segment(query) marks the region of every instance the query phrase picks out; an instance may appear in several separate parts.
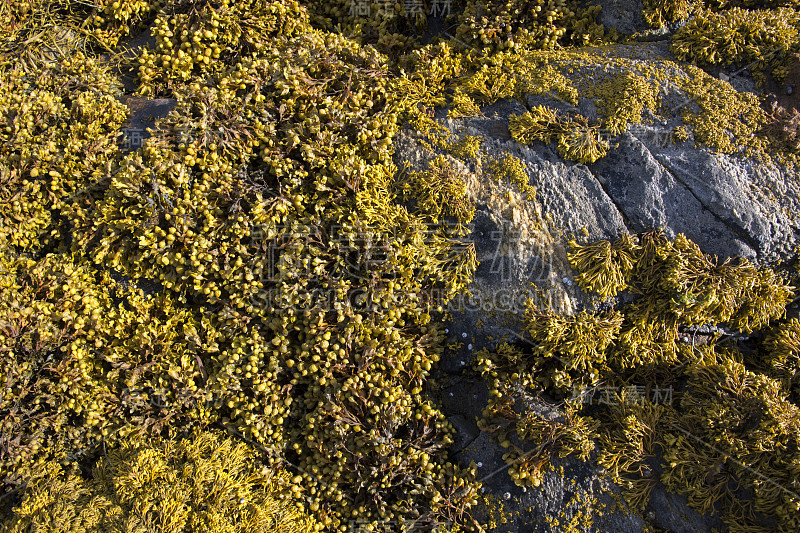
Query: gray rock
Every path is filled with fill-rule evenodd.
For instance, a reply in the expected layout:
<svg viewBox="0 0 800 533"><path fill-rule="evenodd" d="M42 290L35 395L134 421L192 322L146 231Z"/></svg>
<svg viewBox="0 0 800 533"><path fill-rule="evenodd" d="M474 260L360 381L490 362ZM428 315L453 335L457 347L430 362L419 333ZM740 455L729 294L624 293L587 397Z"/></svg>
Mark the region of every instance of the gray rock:
<svg viewBox="0 0 800 533"><path fill-rule="evenodd" d="M738 254L762 265L785 255L796 246L800 224L793 216L800 211L800 181L790 170L741 157L713 154L688 142L675 143L672 128L682 125L687 99L676 83L663 85L661 117L645 116L651 123L630 128L628 132L610 140L613 147L605 158L587 166L562 160L553 145L522 146L509 138L508 116L526 112L525 104L506 99L483 109L484 117L447 119L447 109L437 112L438 120L453 133L482 137L482 159L465 163L447 157L462 173L477 211L468 238L473 244L480 263L468 296L449 303L449 343L459 343L442 358L441 404L460 434L452 452L462 464L480 464L479 475L507 521L494 531L564 531L569 520L582 518L585 510L593 511L594 522L588 530L602 532L637 532L652 526L669 531L696 533L723 528L717 517L701 515L688 506L685 498L669 493L658 483L643 517L632 512L610 511L621 490L605 478L594 457L584 462L571 457L553 460L554 469L545 475L541 486L524 491L511 481L501 455L506 451L473 425L488 400L487 388L468 371L479 349L495 347L501 340L525 344L524 313L529 304L569 315L582 308L598 309L603 303L576 287L567 256L569 238L583 242L618 238L622 233L661 228L669 237L683 232L705 251L724 259ZM508 154L516 156L526 168L530 184L536 188L535 200L524 199L513 185L491 181L483 171L489 160ZM657 64L675 76L684 75L676 65L663 60L668 57L668 41L610 47L602 52L608 57L626 58L640 67ZM395 139L395 162L409 162L413 170L423 170L436 155L423 146L415 133L405 129ZM597 110L592 100L580 99L577 108L550 95L525 96L526 106L543 105L597 119ZM619 26L637 30L641 2L622 2L630 14L617 13ZM615 74L614 68L580 64L578 77L596 80ZM608 500L608 507L602 512L598 506Z"/></svg>
<svg viewBox="0 0 800 533"><path fill-rule="evenodd" d="M637 233L654 228L662 228L667 236L673 237L678 233L683 233L698 244L704 251L722 256L739 255L753 259L756 253L748 243L741 240L735 230L727 225L728 217L721 219L700 201L693 192L657 161L641 141L626 133L622 135L616 148L610 151L607 156L592 165L592 173L606 183L605 190L626 220L630 230Z"/></svg>
<svg viewBox="0 0 800 533"><path fill-rule="evenodd" d="M766 166L758 166L730 157L687 148L658 152L655 157L678 181L684 185L699 202L734 233L730 240L746 244L754 250L760 258L775 259L779 252L787 252L785 244L793 241L799 225L790 218L788 214L780 209L780 204L768 197L759 182L765 173L782 173L779 169ZM737 254L749 257L749 254L739 253L715 252L709 248L710 252L725 256ZM784 188L792 187L790 182Z"/></svg>
<svg viewBox="0 0 800 533"><path fill-rule="evenodd" d="M632 35L650 29L648 25L642 16L643 4L642 0L595 0L593 3L602 7L599 16L599 22L608 28L612 28L623 34Z"/></svg>
<svg viewBox="0 0 800 533"><path fill-rule="evenodd" d="M129 108L131 113L128 122L122 129L123 135L122 139L123 149L130 151L135 150L141 147L145 139L149 138L151 134L147 128L154 128L156 120L166 117L177 106L177 100L169 98L150 99L143 97L127 97L124 102Z"/></svg>

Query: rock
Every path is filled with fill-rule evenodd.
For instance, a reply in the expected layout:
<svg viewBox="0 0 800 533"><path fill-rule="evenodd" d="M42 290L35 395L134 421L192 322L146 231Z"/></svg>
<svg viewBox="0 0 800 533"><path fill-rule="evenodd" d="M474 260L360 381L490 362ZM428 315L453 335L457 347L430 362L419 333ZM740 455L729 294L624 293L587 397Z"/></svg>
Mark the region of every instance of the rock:
<svg viewBox="0 0 800 533"><path fill-rule="evenodd" d="M580 97L578 107L548 95L525 96L524 103L505 99L483 109L484 117L447 119L447 109L437 111L436 118L452 133L482 137L481 158L465 163L445 155L462 174L476 209L468 237L480 262L468 295L450 302L449 344L439 368L442 374L441 403L459 434L454 447L457 459L464 464L480 464L479 476L506 521L494 531L564 531L569 520L583 520L588 509L594 517L592 532L638 532L650 526L689 533L723 528L717 517L701 515L689 507L685 499L656 484L645 515L609 511L622 490L605 479L595 457L586 462L570 457L552 460L556 469L547 473L541 485L523 492L509 477L501 455L506 451L472 424L488 401L486 386L467 372L479 349L495 347L501 340L525 344L524 313L529 304L569 315L582 308L598 309L601 302L577 288L567 257L568 241L571 236L582 242L618 238L621 234L659 227L670 237L682 232L706 251L724 259L738 254L761 265L784 256L797 245L800 223L792 215L800 211L800 181L788 169L737 156L715 154L690 142L675 142L672 129L681 125L687 99L675 83L662 88L662 116L612 139L608 155L589 166L562 160L553 144L521 145L509 137L508 117L524 113L530 106L543 105L597 119L598 110L592 100ZM483 173L489 160L509 154L520 159L536 192L534 200L527 200L510 184L496 183ZM623 57L644 68L656 61L667 70L679 68L664 61L669 43L655 42L609 47L606 57ZM422 170L437 155L424 147L416 133L405 128L395 139L395 162L408 162L413 170ZM635 30L642 3L628 1L630 20L620 16L618 24ZM592 65L581 76L591 76Z"/></svg>
<svg viewBox="0 0 800 533"><path fill-rule="evenodd" d="M480 432L474 420L469 420L465 417L461 415L453 415L446 418L457 431L454 442L450 448L451 453L456 454L463 450L466 446L470 444L479 436Z"/></svg>
<svg viewBox="0 0 800 533"><path fill-rule="evenodd" d="M603 158L591 166L594 175L602 178L607 184L604 189L622 216L626 219L628 229L636 233L662 227L670 238L681 232L694 241L705 251L722 256L741 255L752 259L757 254L753 248L738 238L737 233L711 211L681 182L663 166L658 161L641 141L626 133L621 138L616 148Z"/></svg>
<svg viewBox="0 0 800 533"><path fill-rule="evenodd" d="M593 4L601 6L601 10L599 16L599 22L609 29L616 29L620 34L631 35L651 29L642 16L643 6L642 0L595 0Z"/></svg>
<svg viewBox="0 0 800 533"><path fill-rule="evenodd" d="M685 186L703 207L707 209L732 232L731 241L752 248L762 262L776 260L780 254L789 252L800 227L781 207L781 201L789 208L797 197L797 184L777 166L759 165L723 154L714 154L689 148L666 149L656 153L656 158L676 179ZM796 193L787 195L783 200L771 199L768 195L772 183L783 182L782 189ZM737 253L750 258L750 254L728 250L713 251L709 244L707 251L726 257Z"/></svg>
<svg viewBox="0 0 800 533"><path fill-rule="evenodd" d="M165 98L151 99L143 97L126 97L125 104L129 107L131 114L128 122L122 129L123 134L122 141L124 151L133 151L141 147L145 139L151 136L148 128L154 127L157 119L164 117L177 106L177 99Z"/></svg>

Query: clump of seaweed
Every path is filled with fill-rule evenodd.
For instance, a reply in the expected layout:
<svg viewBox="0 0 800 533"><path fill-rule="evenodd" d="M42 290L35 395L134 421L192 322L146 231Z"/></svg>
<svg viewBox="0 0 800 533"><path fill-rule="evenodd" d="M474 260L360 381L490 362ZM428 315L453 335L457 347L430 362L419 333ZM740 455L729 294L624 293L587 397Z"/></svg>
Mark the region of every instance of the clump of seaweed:
<svg viewBox="0 0 800 533"><path fill-rule="evenodd" d="M399 55L420 46L420 41L427 27L428 18L432 16L444 18L448 15L444 3L433 0L420 0L412 2L389 2L381 0L309 0L304 2L310 14L310 21L313 26L330 32L339 32L358 41L362 45L373 45L384 54Z"/></svg>
<svg viewBox="0 0 800 533"><path fill-rule="evenodd" d="M579 273L576 280L581 287L588 291L596 293L604 297L613 296L628 286L639 252L639 248L636 237L626 234L612 244L608 241L602 241L584 246L578 245L574 239L569 242L572 249L567 255L570 265Z"/></svg>
<svg viewBox="0 0 800 533"><path fill-rule="evenodd" d="M774 517L776 530L789 533L800 523L800 503L794 473L800 463L797 440L800 412L791 392L796 383L800 330L796 318L769 331L760 353L742 350L719 334L706 334L701 345L682 337L680 330L707 324L726 324L741 332L755 332L782 316L793 291L772 269L757 269L745 260L718 261L702 253L696 245L681 235L671 241L655 230L639 236L581 246L574 243L570 258L582 287L609 296L624 288L640 297L619 309L594 314L585 310L565 318L530 307L525 319L531 345L502 345L494 352L483 352L476 363L489 384L490 401L480 428L497 434L503 446L513 450L505 458L517 484L539 484L556 449L584 458L596 446L599 460L633 509L644 510L654 487L659 483L688 497L691 504L704 512L716 508L730 527L760 527L765 516ZM561 413L540 401L547 397L563 399L565 419L581 422L553 425ZM582 438L570 436L570 427L582 428ZM526 461L524 453L537 457L531 469Z"/></svg>
<svg viewBox="0 0 800 533"><path fill-rule="evenodd" d="M782 381L784 389L793 391L796 396L800 394L800 320L794 318L778 326L767 333L764 342L764 348L765 354L762 361L770 370L770 375Z"/></svg>
<svg viewBox="0 0 800 533"><path fill-rule="evenodd" d="M120 155L117 139L120 129L127 117L127 108L117 100L122 88L108 68L79 52L72 56L32 71L19 64L0 70L0 82L4 89L0 95L0 143L4 145L0 168L0 237L20 250L31 252L44 248L53 249L68 233L74 241L83 241L92 224L94 203L102 194L102 184L116 168Z"/></svg>
<svg viewBox="0 0 800 533"><path fill-rule="evenodd" d="M766 119L766 123L758 134L769 140L771 149L788 158L796 158L800 157L800 111L794 108L788 109L773 102Z"/></svg>
<svg viewBox="0 0 800 533"><path fill-rule="evenodd" d="M793 473L800 465L797 438L800 431L800 407L786 400L786 392L779 382L759 373L751 371L738 361L719 352L717 360L694 364L687 371L687 392L680 401L680 419L667 427L663 440L665 470L661 477L667 488L688 496L690 503L703 513L715 508L722 510L723 517L729 526L756 525L755 512L775 519L775 531L786 532L795 531L800 524L800 499L797 495L797 479ZM733 487L747 490L751 497L742 499Z"/></svg>
<svg viewBox="0 0 800 533"><path fill-rule="evenodd" d="M569 408L562 414L551 412L534 412L531 406L538 402L538 390L541 386L530 371L533 359L529 353L503 342L494 353L483 351L479 353L475 364L477 369L489 383L490 399L479 425L482 431L489 432L507 451L502 457L509 466L509 473L516 484L523 486L539 486L545 473L552 468L553 457L564 457L574 454L585 460L594 449L591 437L597 426L593 419L579 415L577 410ZM521 403L525 409L518 408Z"/></svg>
<svg viewBox="0 0 800 533"><path fill-rule="evenodd" d="M228 0L221 0L184 8L179 4L172 13L160 12L154 21L155 50L144 49L138 57L139 91L142 95L164 94L190 82L202 83L210 76L218 75L225 69L249 56L257 55L264 46L265 40L279 35L289 38L308 28L308 14L296 0L282 1L248 0L244 2L232 2Z"/></svg>
<svg viewBox="0 0 800 533"><path fill-rule="evenodd" d="M77 54L37 75L16 68L0 72L9 82L2 113L10 133L0 157L5 195L13 206L0 212L0 246L3 257L0 349L4 378L12 390L0 403L4 447L0 451L0 471L7 491L27 483L42 466L53 461L87 468L103 450L140 435L145 438L220 425L259 449L264 463L274 466L287 459L303 470L298 481L317 521L330 531L346 531L351 520L367 522L413 519L425 524L448 521L461 528L476 526L469 513L479 487L472 469L457 467L446 458L454 430L426 393L428 377L442 353L444 336L437 317L448 300L466 287L477 265L474 247L457 239L447 224L435 224L422 208L409 210L397 195L399 173L391 161L390 144L401 116L422 112L419 103L395 90L383 56L344 37L310 29L304 9L295 3L253 2L246 5L220 2L176 6L157 15L157 44L140 61L141 91L177 97L176 111L158 122L142 148L123 155L116 140L126 109L115 101L117 81L95 62ZM471 214L453 179L435 193L450 214ZM420 58L446 69L447 50L437 49Z"/></svg>
<svg viewBox="0 0 800 533"><path fill-rule="evenodd" d="M643 76L633 72L624 72L591 89L588 94L595 97L595 101L603 116L602 127L612 135L619 135L625 131L629 123L638 124L642 123L642 114L645 109L655 112L658 108L658 85L652 82Z"/></svg>
<svg viewBox="0 0 800 533"><path fill-rule="evenodd" d="M699 114L693 106L688 106L683 116L685 122L691 126L695 140L723 153L737 154L743 151L747 155L762 156L767 153L769 141L755 134L767 124L767 114L760 106L759 100L754 94L746 92L738 92L728 83L708 75L699 68L688 64L685 68L689 77L681 83L686 93L699 108Z"/></svg>
<svg viewBox="0 0 800 533"><path fill-rule="evenodd" d="M468 198L464 178L447 160L444 156L438 156L429 165L428 170L421 172L412 172L401 186L406 199L415 202L417 210L430 217L434 224L438 224L441 216L456 220L457 224L463 225L470 222L474 216L475 206Z"/></svg>
<svg viewBox="0 0 800 533"><path fill-rule="evenodd" d="M224 435L219 430L199 433L190 438L177 441L130 438L98 460L88 481L74 469L66 468L54 462L45 463L24 489L14 514L4 525L3 530L12 533L43 529L73 533L83 532L98 533L128 529L162 531L166 533L195 532L216 532L223 528L235 531L274 531L278 533L297 533L323 530L322 524L316 521L302 500L303 489L290 473L282 469L261 468L253 458L258 454L255 448Z"/></svg>
<svg viewBox="0 0 800 533"><path fill-rule="evenodd" d="M746 66L752 71L757 81L764 83L768 72L781 72L775 68L787 62L791 53L798 53L800 15L796 10L789 8L754 10L733 7L718 13L707 10L699 10L689 22L674 34L671 49L677 58L693 62L699 65L715 65L720 64Z"/></svg>
<svg viewBox="0 0 800 533"><path fill-rule="evenodd" d="M622 489L626 500L633 509L639 512L644 511L652 491L657 485L656 469L659 461L660 443L669 424L677 418L677 413L671 405L659 404L635 394L629 394L624 387L609 404L608 410L599 426L598 447L602 450L598 458L599 464L603 466L611 477Z"/></svg>
<svg viewBox="0 0 800 533"><path fill-rule="evenodd" d="M551 49L559 46L596 44L611 37L596 20L600 6L584 6L577 2L565 0L537 0L530 2L519 0L469 0L458 18L459 25L456 31L456 38L481 48L489 48L495 51L506 49Z"/></svg>
<svg viewBox="0 0 800 533"><path fill-rule="evenodd" d="M499 182L506 181L516 187L529 200L535 199L536 190L534 186L530 184L530 178L526 167L520 159L508 153L500 157L495 157L490 159L486 164L486 170L495 182Z"/></svg>
<svg viewBox="0 0 800 533"><path fill-rule="evenodd" d="M697 6L697 2L693 0L644 0L642 14L645 20L651 27L658 28L662 28L668 23L681 22L687 20Z"/></svg>
<svg viewBox="0 0 800 533"><path fill-rule="evenodd" d="M567 160L583 163L592 163L606 155L608 148L608 143L600 137L599 125L590 125L587 119L580 115L560 115L556 110L542 106L536 106L530 111L522 115L510 115L509 120L509 130L513 139L524 144L531 144L536 141L547 143L556 140L559 154Z"/></svg>

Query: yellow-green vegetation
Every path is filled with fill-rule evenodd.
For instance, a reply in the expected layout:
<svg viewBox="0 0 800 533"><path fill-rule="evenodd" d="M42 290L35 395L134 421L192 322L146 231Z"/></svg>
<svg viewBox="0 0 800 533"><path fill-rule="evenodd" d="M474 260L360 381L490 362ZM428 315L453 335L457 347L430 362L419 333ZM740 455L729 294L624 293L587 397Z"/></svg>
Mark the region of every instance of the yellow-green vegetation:
<svg viewBox="0 0 800 533"><path fill-rule="evenodd" d="M653 82L638 74L631 72L624 72L598 85L588 92L593 97L604 118L601 126L612 135L618 135L624 132L629 124L642 124L642 113L644 109L657 110L660 104L658 100L658 84Z"/></svg>
<svg viewBox="0 0 800 533"><path fill-rule="evenodd" d="M488 48L494 51L505 49L552 49L560 46L593 44L612 37L596 20L600 6L587 6L571 0L468 0L458 16L459 25L456 29L456 37L478 48Z"/></svg>
<svg viewBox="0 0 800 533"><path fill-rule="evenodd" d="M311 23L316 27L327 31L338 32L357 40L362 44L371 44L384 53L399 54L420 46L420 39L427 26L428 17L432 14L440 17L442 6L438 6L434 0L422 0L410 2L401 1L371 0L308 0L302 3L309 9Z"/></svg>
<svg viewBox="0 0 800 533"><path fill-rule="evenodd" d="M305 533L322 530L322 525L313 519L301 498L303 489L293 481L293 476L285 470L260 467L255 460L257 452L253 447L225 436L218 431L207 431L182 440L131 438L106 453L95 465L90 479L83 478L80 473L53 462L45 464L27 484L15 513L2 527L3 532L57 531L67 533L104 533L112 531L158 531L166 533L195 532L238 532L273 531L277 533Z"/></svg>
<svg viewBox="0 0 800 533"><path fill-rule="evenodd" d="M103 440L112 443L134 432L158 432L173 423L187 427L219 418L209 412L215 398L218 402L234 397L233 392L204 386L205 357L213 380L215 372L205 354L216 344L213 332L207 331L209 323L179 305L168 292L149 297L135 288L113 282L107 272L100 271L89 262L66 254L50 254L37 261L15 253L5 246L2 261L0 356L3 362L2 377L7 385L2 398L2 434L7 444L0 453L2 477L6 483L22 483L31 473L31 469L50 461L69 462L95 450ZM231 330L229 339L241 343L247 328L241 328L238 336Z"/></svg>
<svg viewBox="0 0 800 533"><path fill-rule="evenodd" d="M591 438L597 426L591 418L580 416L576 409L568 408L564 413L550 412L541 413L526 409L520 410L516 405L517 401L529 407L533 405L542 386L539 379L530 373L531 356L518 347L503 342L493 354L483 349L478 355L476 366L486 379L490 393L489 405L484 409L484 418L477 423L482 431L491 433L502 447L509 450L502 456L509 466L509 473L517 485L539 486L545 473L552 468L552 458L575 454L585 460L595 448Z"/></svg>
<svg viewBox="0 0 800 533"><path fill-rule="evenodd" d="M0 40L4 43L0 47L0 65L10 65L16 62L33 67L38 62L56 60L66 52L79 49L86 53L93 49L111 50L126 36L149 21L158 8L169 3L165 0L91 0L79 1L27 0L6 0L0 7Z"/></svg>
<svg viewBox="0 0 800 533"><path fill-rule="evenodd" d="M438 224L440 220L453 222L459 225L467 224L473 219L475 207L467 196L466 185L464 178L443 156L439 156L431 162L427 171L410 173L402 185L403 194L406 199L415 203L418 210L431 218L433 224Z"/></svg>
<svg viewBox="0 0 800 533"><path fill-rule="evenodd" d="M532 196L527 168L510 153L487 158L479 136L453 135L432 116L450 101L456 114L479 115L481 105L532 95L555 96L576 106L589 74L633 64L630 60L576 51L499 52L489 56L442 42L412 49L424 16L400 17L397 2L359 29L354 12L339 34L310 26L331 24L320 13L338 14L344 2L315 3L311 16L300 2L259 0L60 2L38 0L0 5L0 361L0 468L5 504L15 509L3 526L13 531L57 530L307 530L348 531L354 521L373 529L388 521L412 520L425 527L444 522L461 531L480 528L470 515L480 487L473 468L454 465L446 452L455 432L429 394L431 373L444 351L443 306L467 287L477 266L474 245L461 239L474 213L465 170L443 154L415 173L395 167L391 142L403 122L418 126L435 147ZM497 380L491 414L507 418L486 426L503 435L518 482L541 480L552 456L594 453L599 421L576 404L557 416L516 414L515 393L561 395L611 379L635 385L674 370L678 380L718 352L695 357L676 340L679 325L721 321L743 331L757 330L779 315L790 290L773 274L743 263L714 265L686 240L650 236L640 241L573 251L571 258L588 272L579 282L612 297L603 280L646 294L626 310L561 317L531 310L526 321L537 350L508 346L482 359ZM555 0L549 3L468 2L459 35L497 47L548 48L600 38L595 10ZM154 42L135 57L137 94L174 98L176 109L157 123L141 148L125 153L119 148L126 115L121 82L110 69L122 56L100 54L152 21ZM553 133L529 120L527 139L549 136L565 159L593 162L608 149L585 117L553 113ZM605 113L625 112L624 122L639 120L661 70L644 67L626 81L621 104L604 101ZM783 330L775 329L774 358L760 362L781 388L795 382ZM704 119L745 139L747 132L717 118L736 93L720 104L704 80L695 92ZM790 505L742 474L742 483L759 491L759 506L784 514ZM711 145L720 139L699 122L694 137ZM742 99L740 116L748 116L756 102ZM237 442L206 432L224 427ZM505 388L505 379L524 380L523 389ZM683 491L687 480L676 474L671 486ZM519 20L504 22L517 8L526 10ZM377 50L409 52L403 57L387 57ZM628 253L634 266L615 265ZM618 476L636 471L632 462Z"/></svg>
<svg viewBox="0 0 800 533"><path fill-rule="evenodd" d="M769 375L782 381L784 389L792 391L796 399L800 394L800 320L793 318L775 328L767 334L764 343L768 355L763 358L763 363L767 366Z"/></svg>
<svg viewBox="0 0 800 533"><path fill-rule="evenodd" d="M448 105L450 118L481 116L481 107L511 97L527 106L527 96L540 95L562 100L576 107L580 97L592 98L602 116L594 125L575 113L562 113L538 104L529 112L511 120L511 132L519 142L529 144L532 140L557 141L560 154L571 161L593 162L605 155L609 145L600 132L616 135L625 131L629 124L638 124L665 111L671 115L682 111L685 124L674 126L676 142L688 139L691 131L697 144L719 152L737 154L743 149L746 155L767 159L775 155L778 161L794 161L798 156L794 120L788 113L768 113L762 108L760 99L751 93L737 91L727 82L714 78L693 65L682 66L667 60L645 62L626 57L608 48L557 50L502 51L483 57L470 52L456 52L457 45L439 44L427 46L400 59L401 73L395 86L413 127L430 140L429 149L449 151L449 146L457 147L460 141L438 121L432 118L435 109ZM553 131L557 135L547 135L544 131Z"/></svg>
<svg viewBox="0 0 800 533"><path fill-rule="evenodd" d="M501 446L512 449L506 456L511 476L519 485L537 485L556 453L584 458L594 453L634 509L643 510L656 483L687 496L691 505L703 512L715 509L732 530L758 530L769 516L774 531L794 532L800 523L798 487L800 416L796 386L800 328L796 319L780 323L794 290L772 269L757 269L743 259L718 262L681 235L671 241L655 231L637 237L627 236L613 243L572 244L571 262L578 271L578 284L611 297L624 287L640 297L616 310L600 312L582 311L568 318L531 307L526 317L527 344L503 344L494 352L481 352L476 365L489 384L490 400L480 427L497 434ZM721 324L745 334L767 330L766 340L743 347L720 333L703 335L702 342L687 339L682 328ZM546 397L561 401L559 410L543 401Z"/></svg>
<svg viewBox="0 0 800 533"><path fill-rule="evenodd" d="M4 441L0 469L7 490L30 481L40 468L55 461L67 469L92 464L107 447L121 446L130 438L172 435L220 424L257 447L256 463L275 466L287 460L298 466L294 480L318 522L331 531L345 531L355 522L417 519L420 523L447 522L462 528L474 525L469 512L478 488L473 471L448 463L446 451L454 431L426 394L428 375L442 354L444 335L436 317L448 300L467 285L476 266L474 247L458 240L458 230L432 219L429 205L404 206L389 145L401 118L420 110L396 89L384 56L343 37L309 28L303 7L285 2L176 4L156 15L156 50L143 51L140 61L138 92L176 97L177 109L158 123L141 149L123 155L116 142L126 114L116 79L98 62L67 48L58 62L2 66L2 196L2 281L0 354L8 390L0 405ZM434 196L466 219L473 208L450 178Z"/></svg>
<svg viewBox="0 0 800 533"><path fill-rule="evenodd" d="M603 426L603 430L598 436L598 443L601 450L598 461L607 471L612 479L620 484L625 499L629 506L639 512L644 511L655 483L654 470L658 464L657 451L658 439L663 438L664 431L668 424L676 419L675 412L671 405L657 404L629 393L624 388L619 394L614 393L609 404Z"/></svg>
<svg viewBox="0 0 800 533"><path fill-rule="evenodd" d="M72 239L81 240L89 228L93 215L94 201L102 194L97 185L115 169L119 153L116 136L127 115L127 108L115 99L120 93L119 84L108 69L79 52L57 64L26 73L21 64L0 70L0 84L4 89L0 94L0 140L4 162L0 167L0 238L21 250L29 251L52 246L71 229Z"/></svg>
<svg viewBox="0 0 800 533"><path fill-rule="evenodd" d="M766 113L759 105L759 99L753 93L738 92L728 83L710 76L697 67L687 64L686 69L690 76L683 86L686 93L699 108L699 114L694 106L688 106L683 117L686 123L691 126L696 141L713 148L722 153L737 154L744 148L746 155L760 155L766 153L771 139L753 134L766 127L769 122Z"/></svg>
<svg viewBox="0 0 800 533"><path fill-rule="evenodd" d="M642 14L645 20L651 27L658 28L662 28L668 23L684 21L691 15L697 6L698 2L691 0L643 0L643 9Z"/></svg>
<svg viewBox="0 0 800 533"><path fill-rule="evenodd" d="M640 248L632 236L625 234L612 244L610 241L601 241L583 246L578 245L574 239L569 242L572 251L567 253L567 257L571 265L578 273L575 280L585 290L596 293L603 297L615 295L628 287L627 281L630 277Z"/></svg>
<svg viewBox="0 0 800 533"><path fill-rule="evenodd" d="M590 125L588 119L578 114L570 115L558 113L556 110L542 106L536 106L530 111L522 115L510 115L509 120L509 130L513 139L521 143L531 145L535 141L549 143L554 140L557 142L557 150L564 159L582 163L591 163L597 161L607 153L608 143L600 137L600 130L598 125Z"/></svg>
<svg viewBox="0 0 800 533"><path fill-rule="evenodd" d="M763 9L754 10L733 7L718 13L708 10L699 10L689 22L677 31L672 40L671 49L678 59L690 61L702 66L719 64L745 66L751 69L757 80L763 83L767 72L782 73L775 68L785 64L792 53L800 52L800 13L793 8Z"/></svg>
<svg viewBox="0 0 800 533"><path fill-rule="evenodd" d="M154 23L155 50L144 49L138 59L139 65L140 93L146 96L171 90L193 78L198 81L210 76L218 76L236 62L236 58L259 55L271 38L279 36L289 38L308 29L308 14L296 0L279 1L261 0L236 1L221 0L214 2L204 2L185 10L159 14Z"/></svg>
<svg viewBox="0 0 800 533"><path fill-rule="evenodd" d="M523 193L528 200L533 200L535 197L535 187L530 184L530 179L525 164L518 158L508 153L498 158L491 158L487 163L487 171L494 181L501 182L505 181L515 186L519 191Z"/></svg>
<svg viewBox="0 0 800 533"><path fill-rule="evenodd" d="M771 148L789 160L797 161L800 156L800 111L794 108L788 109L777 104L778 103L774 101L767 116L766 124L760 132L759 130L759 135L769 140Z"/></svg>

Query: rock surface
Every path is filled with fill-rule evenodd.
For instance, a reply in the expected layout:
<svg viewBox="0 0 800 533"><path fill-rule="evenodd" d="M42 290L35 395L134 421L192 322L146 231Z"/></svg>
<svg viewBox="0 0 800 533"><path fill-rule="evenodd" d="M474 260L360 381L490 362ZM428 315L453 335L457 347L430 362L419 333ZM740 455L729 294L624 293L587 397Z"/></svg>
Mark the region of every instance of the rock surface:
<svg viewBox="0 0 800 533"><path fill-rule="evenodd" d="M536 191L535 200L524 199L514 188L490 182L482 173L482 161L467 164L451 158L451 163L462 170L476 208L471 235L480 263L469 297L451 303L448 327L451 345L441 365L441 403L459 433L453 450L460 462L479 464L479 476L501 509L497 532L564 531L569 520L594 520L587 530L616 533L641 531L651 526L673 532L708 532L724 526L718 518L697 514L681 496L666 492L660 484L654 489L649 505L642 516L622 510L613 503L620 489L604 479L596 462L561 458L539 487L525 491L513 484L502 460L504 450L477 429L476 421L489 397L485 386L470 370L470 362L481 348L493 349L501 339L524 343L522 321L528 300L561 313L573 313L584 307L597 307L598 301L576 287L566 255L568 237L587 242L660 228L670 237L682 233L721 259L738 255L764 265L783 257L795 247L800 233L800 222L795 219L800 180L786 169L739 157L716 154L694 146L692 140L675 143L667 132L682 122L677 110L661 124L630 127L627 132L610 140L612 147L607 156L588 166L563 160L552 145L523 146L509 138L508 118L541 103L567 111L569 104L542 96L530 96L524 103L506 99L484 109L484 117L447 119L443 110L436 117L453 134L481 136L483 160L509 153L521 160ZM395 160L410 163L414 170L423 170L436 154L423 147L416 132L404 129L395 140ZM594 112L592 100L582 99L577 107L588 116ZM663 43L654 43L644 55L666 50ZM628 45L621 45L618 53L643 53Z"/></svg>

